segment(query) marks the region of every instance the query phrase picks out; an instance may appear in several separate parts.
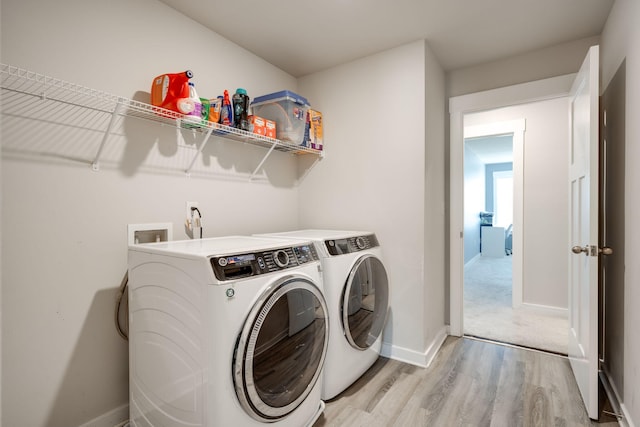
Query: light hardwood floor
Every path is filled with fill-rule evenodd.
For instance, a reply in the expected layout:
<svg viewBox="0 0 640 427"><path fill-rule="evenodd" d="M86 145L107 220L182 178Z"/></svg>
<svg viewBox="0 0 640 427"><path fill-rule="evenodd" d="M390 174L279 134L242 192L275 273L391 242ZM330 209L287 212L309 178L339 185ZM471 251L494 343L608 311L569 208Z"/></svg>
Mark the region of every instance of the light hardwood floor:
<svg viewBox="0 0 640 427"><path fill-rule="evenodd" d="M327 402L325 412L316 422L313 427L334 426L346 427L355 426L371 427L384 426L500 426L618 426L615 418L605 414L600 424L588 419L567 359L563 357L466 338L448 337L430 367L426 369L381 357L359 380L337 397Z"/></svg>

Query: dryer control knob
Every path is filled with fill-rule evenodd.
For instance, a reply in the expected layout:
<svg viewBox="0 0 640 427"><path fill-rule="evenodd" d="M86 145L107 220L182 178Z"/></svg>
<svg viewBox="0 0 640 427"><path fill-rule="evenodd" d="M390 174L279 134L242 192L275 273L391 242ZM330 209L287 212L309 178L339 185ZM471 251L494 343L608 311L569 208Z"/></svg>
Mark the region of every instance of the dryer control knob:
<svg viewBox="0 0 640 427"><path fill-rule="evenodd" d="M274 253L274 260L277 265L282 268L286 267L289 263L289 257L287 253L283 250L279 250Z"/></svg>
<svg viewBox="0 0 640 427"><path fill-rule="evenodd" d="M361 237L357 237L355 241L358 248L358 249L362 249L361 250L366 248L366 242L364 238L360 236Z"/></svg>

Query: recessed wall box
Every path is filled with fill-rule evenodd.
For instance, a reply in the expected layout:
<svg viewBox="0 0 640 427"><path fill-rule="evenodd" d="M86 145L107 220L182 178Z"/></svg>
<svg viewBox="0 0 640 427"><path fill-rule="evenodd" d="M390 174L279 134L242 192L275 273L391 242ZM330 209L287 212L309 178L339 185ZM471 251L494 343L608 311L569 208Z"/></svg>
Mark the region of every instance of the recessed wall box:
<svg viewBox="0 0 640 427"><path fill-rule="evenodd" d="M172 223L152 223L148 224L128 224L127 228L128 232L128 245L147 243L169 241L173 239L172 234Z"/></svg>

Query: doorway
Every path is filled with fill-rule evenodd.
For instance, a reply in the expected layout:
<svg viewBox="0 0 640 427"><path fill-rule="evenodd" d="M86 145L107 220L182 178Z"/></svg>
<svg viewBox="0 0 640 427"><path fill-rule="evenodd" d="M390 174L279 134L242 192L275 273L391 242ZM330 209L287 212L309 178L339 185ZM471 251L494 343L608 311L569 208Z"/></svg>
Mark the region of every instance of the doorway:
<svg viewBox="0 0 640 427"><path fill-rule="evenodd" d="M451 214L450 257L451 262L450 313L450 334L459 336L465 333L464 287L465 271L465 237L468 231L464 225L464 208L465 194L462 175L464 149L463 140L468 137L468 127L479 127L477 120L467 120L476 116L492 117L492 111L497 121L515 120L513 116L501 116L497 113L507 107L515 107L510 111L517 111L517 107L550 101L552 107L564 112L559 114L566 121L566 99L573 76L565 76L476 94L453 98L450 102L451 124L451 165L450 190ZM560 150L565 146L566 134L561 134L554 143L541 150L550 150L527 161L528 185L534 183L536 187L529 198L526 215L529 220L535 219L536 226L525 231L523 226L517 226L518 216L522 220L524 212L522 196L524 192L514 191L514 200L518 208L514 209L512 244L513 248L513 280L528 280L530 285L514 286L508 315L513 323L515 310L540 311L566 319L566 290L558 292L565 301L544 300L549 292L544 287L552 285L540 277L539 271L559 269L563 271L550 288L566 289L566 273L567 265L565 253L553 254L553 247L567 248L564 241L548 243L552 250L546 250L544 246L535 247L536 234L544 234L533 231L541 223L549 222L542 231L566 238L566 223L558 224L557 217L566 222L566 215L553 209L542 211L535 205L545 197L544 189L559 187L565 188L566 184L553 184L544 173L531 174L532 169L537 168L544 171L545 163L553 149ZM540 135L533 137L536 131L533 127L529 136L529 115L527 119L527 144L531 141L539 143ZM517 172L514 160L513 180L516 186L523 184L523 174ZM561 133L566 129L566 125L551 122L545 124L544 128L559 128ZM504 325L506 321L494 321L490 329L495 330ZM518 264L516 256L528 260L530 269L526 268L521 260ZM545 333L529 332L524 335L537 336ZM563 195L561 203L566 210L566 195ZM524 158L522 157L519 171L524 169ZM558 352L566 353L566 344ZM549 161L549 168L554 169L553 162ZM537 123L535 116L530 123ZM567 329L563 325L562 329L565 334ZM523 157L523 150L517 154ZM542 144L551 144L548 140ZM515 342L522 345L527 343Z"/></svg>
<svg viewBox="0 0 640 427"><path fill-rule="evenodd" d="M464 245L464 335L503 341L510 341L503 331L505 321L496 321L496 313L512 307L513 303L513 244L512 246L514 181L513 164L513 133L464 138L464 213L465 222Z"/></svg>

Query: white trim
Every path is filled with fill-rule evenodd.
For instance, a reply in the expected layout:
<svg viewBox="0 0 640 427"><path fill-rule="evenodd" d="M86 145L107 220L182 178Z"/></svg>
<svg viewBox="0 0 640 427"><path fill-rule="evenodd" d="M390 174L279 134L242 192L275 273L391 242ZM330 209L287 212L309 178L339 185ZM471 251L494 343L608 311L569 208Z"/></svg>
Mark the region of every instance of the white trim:
<svg viewBox="0 0 640 427"><path fill-rule="evenodd" d="M603 368L600 372L600 379L606 394L612 407L614 413L623 416L618 418L618 422L621 427L634 427L634 424L626 407L621 401L620 396L617 389L612 381L606 365L603 365Z"/></svg>
<svg viewBox="0 0 640 427"><path fill-rule="evenodd" d="M567 96L575 78L576 73L565 75L521 84L474 93L450 98L449 105L449 110L451 114L456 113L467 113L492 109L552 99Z"/></svg>
<svg viewBox="0 0 640 427"><path fill-rule="evenodd" d="M618 420L621 426L624 427L626 425L621 422L625 422L627 427L636 427L631 417L631 415L629 411L624 403L620 403L620 408L624 417L624 418Z"/></svg>
<svg viewBox="0 0 640 427"><path fill-rule="evenodd" d="M523 303L522 306L523 307L541 312L544 312L556 314L560 314L568 317L568 308L557 307L528 303Z"/></svg>
<svg viewBox="0 0 640 427"><path fill-rule="evenodd" d="M390 343L384 342L382 343L381 354L382 356L424 368L429 367L448 335L448 327L444 326L437 334L426 350L422 353L409 349L396 346Z"/></svg>
<svg viewBox="0 0 640 427"><path fill-rule="evenodd" d="M449 104L450 114L450 228L449 233L450 251L450 333L455 336L463 336L463 312L462 308L463 294L463 232L464 228L463 179L463 145L464 141L463 126L463 118L465 114L469 113L567 96L573 82L575 74L571 74L503 88L450 98ZM514 254L516 250L516 238L514 234ZM514 264L514 275L517 268ZM516 213L514 208L514 219Z"/></svg>
<svg viewBox="0 0 640 427"><path fill-rule="evenodd" d="M482 254L480 253L478 253L472 258L463 265L466 267L472 266L475 263L480 259Z"/></svg>
<svg viewBox="0 0 640 427"><path fill-rule="evenodd" d="M80 427L111 427L123 425L123 423L126 423L129 418L129 405L125 404L110 411L102 415L79 426Z"/></svg>

